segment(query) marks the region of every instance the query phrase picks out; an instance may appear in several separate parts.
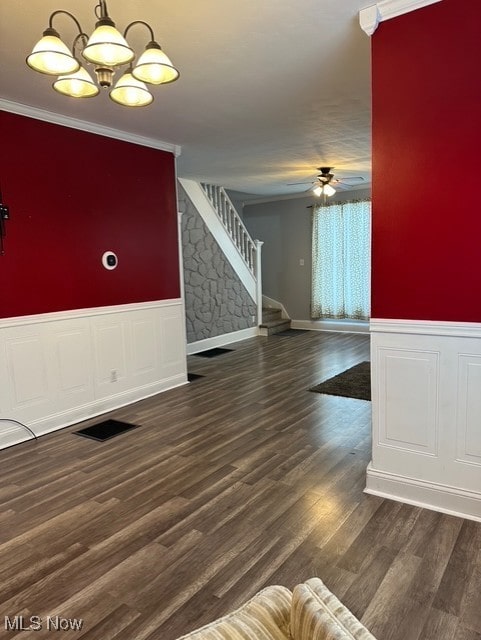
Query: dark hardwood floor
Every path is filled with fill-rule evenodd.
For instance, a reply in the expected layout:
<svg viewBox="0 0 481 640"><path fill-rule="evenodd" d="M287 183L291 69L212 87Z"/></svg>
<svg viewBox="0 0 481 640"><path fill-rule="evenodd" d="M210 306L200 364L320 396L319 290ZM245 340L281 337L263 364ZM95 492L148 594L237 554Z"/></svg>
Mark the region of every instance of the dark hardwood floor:
<svg viewBox="0 0 481 640"><path fill-rule="evenodd" d="M232 345L234 351L212 359L189 356L189 371L205 376L187 385L111 413L109 417L142 425L103 444L72 434L77 425L0 452L0 637L10 639L52 637L104 640L170 640L236 607L268 583L290 586L317 574L368 627L379 640L481 640L481 524L363 494L366 466L370 458L370 402L311 393L307 388L369 357L369 336L310 332L288 337L256 338ZM82 630L57 632L47 629L48 616L83 620ZM3 628L22 614L27 627L31 616L41 616L41 631ZM82 428L100 420L84 422Z"/></svg>

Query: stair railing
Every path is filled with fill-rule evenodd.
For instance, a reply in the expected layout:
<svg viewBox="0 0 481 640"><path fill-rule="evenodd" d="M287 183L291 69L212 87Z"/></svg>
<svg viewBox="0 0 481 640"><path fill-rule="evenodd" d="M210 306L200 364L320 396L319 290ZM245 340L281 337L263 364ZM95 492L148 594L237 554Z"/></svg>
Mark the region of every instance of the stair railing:
<svg viewBox="0 0 481 640"><path fill-rule="evenodd" d="M256 254L257 250L256 243L251 237L237 211L223 187L201 183L202 187L224 227L228 233L250 271L256 277L258 276L256 266Z"/></svg>

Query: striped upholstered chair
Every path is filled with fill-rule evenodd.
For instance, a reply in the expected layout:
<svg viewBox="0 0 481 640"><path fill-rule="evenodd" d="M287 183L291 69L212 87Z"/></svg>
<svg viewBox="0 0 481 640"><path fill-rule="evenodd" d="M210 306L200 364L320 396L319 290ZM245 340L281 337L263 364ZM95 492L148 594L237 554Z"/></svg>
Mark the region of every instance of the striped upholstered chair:
<svg viewBox="0 0 481 640"><path fill-rule="evenodd" d="M237 610L184 636L178 640L376 640L373 636L335 596L327 588L319 578L312 578L298 585L292 591L282 586L270 586L262 590Z"/></svg>

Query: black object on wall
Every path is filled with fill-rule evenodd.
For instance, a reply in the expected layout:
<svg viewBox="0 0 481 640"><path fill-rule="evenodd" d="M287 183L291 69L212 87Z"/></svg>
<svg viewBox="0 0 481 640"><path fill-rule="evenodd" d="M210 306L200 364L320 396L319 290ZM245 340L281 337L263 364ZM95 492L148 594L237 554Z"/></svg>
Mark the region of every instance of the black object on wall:
<svg viewBox="0 0 481 640"><path fill-rule="evenodd" d="M4 247L3 240L6 235L5 221L10 219L9 211L9 207L3 203L3 199L2 192L0 186L0 255L4 255L5 251L4 252Z"/></svg>

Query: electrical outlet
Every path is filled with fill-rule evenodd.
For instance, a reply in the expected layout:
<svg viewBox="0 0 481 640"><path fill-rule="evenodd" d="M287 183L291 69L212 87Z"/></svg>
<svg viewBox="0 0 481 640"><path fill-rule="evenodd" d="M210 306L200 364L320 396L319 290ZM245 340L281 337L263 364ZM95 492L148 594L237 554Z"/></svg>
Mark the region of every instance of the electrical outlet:
<svg viewBox="0 0 481 640"><path fill-rule="evenodd" d="M254 323L255 323L256 319L256 316L252 315L251 318L251 322Z"/></svg>
<svg viewBox="0 0 481 640"><path fill-rule="evenodd" d="M118 378L117 370L113 369L112 368L110 378L110 382L113 383L117 382Z"/></svg>

